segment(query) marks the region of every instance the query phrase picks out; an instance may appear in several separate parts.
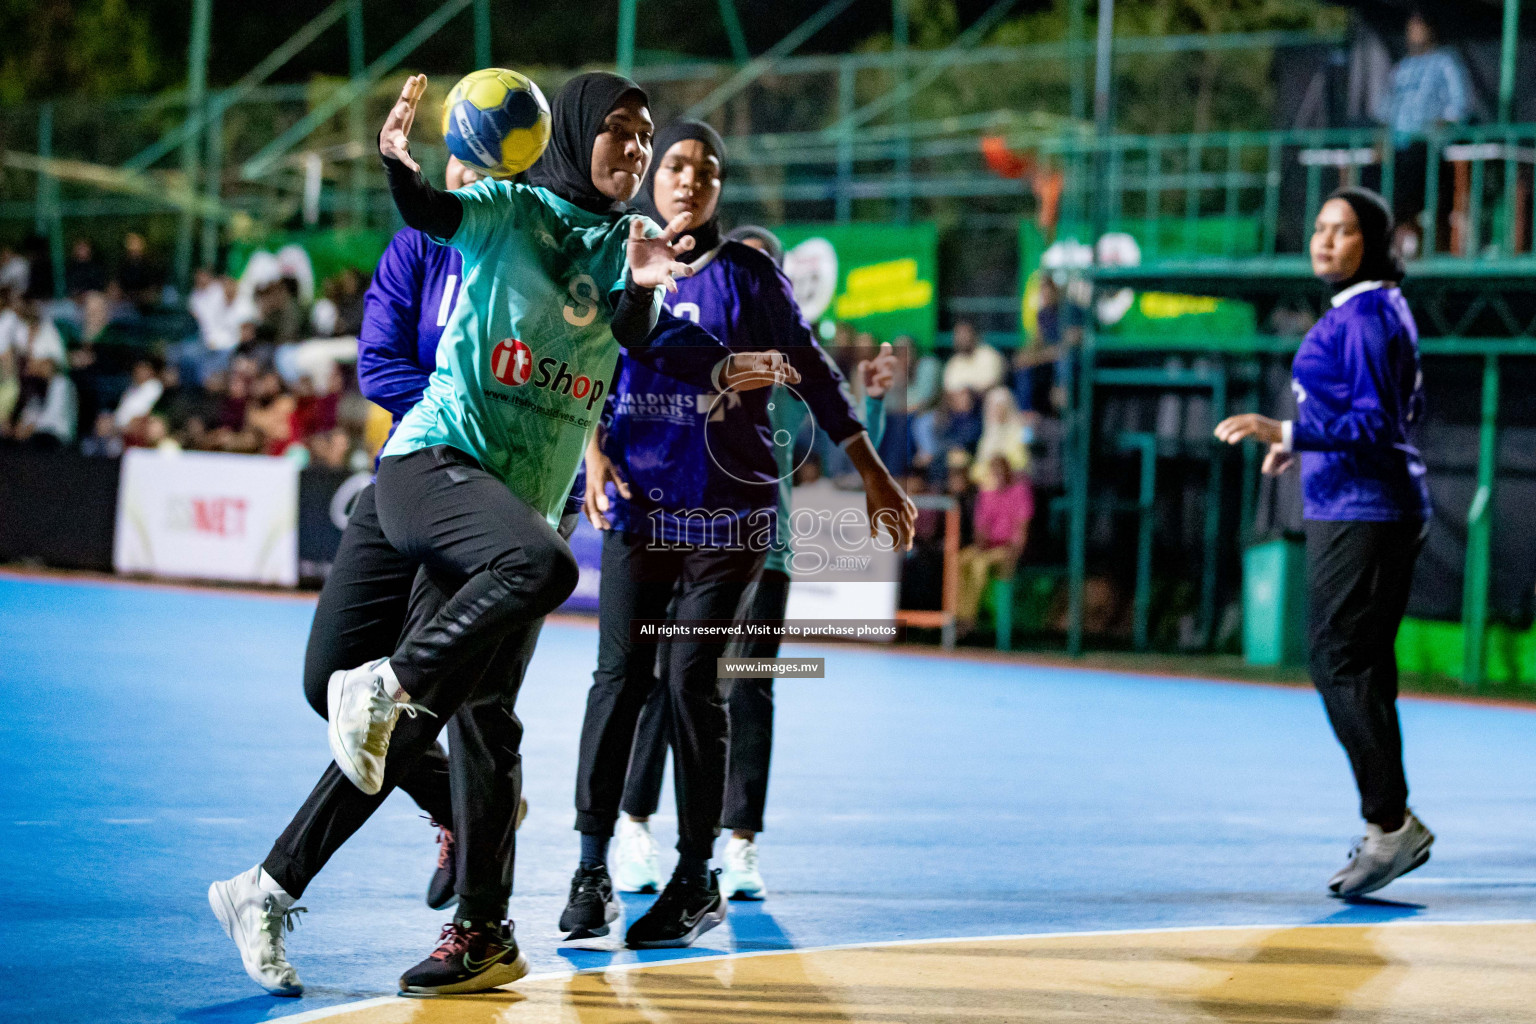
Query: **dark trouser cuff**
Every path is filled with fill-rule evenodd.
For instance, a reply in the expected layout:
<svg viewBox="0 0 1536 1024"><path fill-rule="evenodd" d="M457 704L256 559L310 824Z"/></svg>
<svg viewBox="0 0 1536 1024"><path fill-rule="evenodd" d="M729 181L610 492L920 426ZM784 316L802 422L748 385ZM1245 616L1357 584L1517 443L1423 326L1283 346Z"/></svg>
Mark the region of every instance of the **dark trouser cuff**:
<svg viewBox="0 0 1536 1024"><path fill-rule="evenodd" d="M724 831L747 831L758 833L765 831L762 817L752 818L745 816L732 817L726 816L721 823Z"/></svg>
<svg viewBox="0 0 1536 1024"><path fill-rule="evenodd" d="M261 868L290 895L296 899L302 895L310 879L307 873L303 872L295 862L284 853L274 848L262 863Z"/></svg>
<svg viewBox="0 0 1536 1024"><path fill-rule="evenodd" d="M499 923L507 918L508 902L507 897L483 897L477 898L460 895L457 906L453 912L454 921L468 921L476 923L484 923L488 922Z"/></svg>
<svg viewBox="0 0 1536 1024"><path fill-rule="evenodd" d="M575 822L575 830L584 834L606 837L613 837L617 817L617 813L578 811Z"/></svg>
<svg viewBox="0 0 1536 1024"><path fill-rule="evenodd" d="M715 839L719 836L718 829L714 833L702 839L694 837L680 837L676 847L681 857L696 857L707 861L713 857Z"/></svg>

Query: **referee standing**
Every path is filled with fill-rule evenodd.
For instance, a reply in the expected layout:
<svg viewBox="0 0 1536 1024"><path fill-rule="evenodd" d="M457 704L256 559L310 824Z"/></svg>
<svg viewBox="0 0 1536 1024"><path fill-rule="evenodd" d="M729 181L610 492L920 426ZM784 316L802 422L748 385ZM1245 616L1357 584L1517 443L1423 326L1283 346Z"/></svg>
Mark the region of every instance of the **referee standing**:
<svg viewBox="0 0 1536 1024"><path fill-rule="evenodd" d="M1424 464L1409 440L1409 429L1422 413L1424 401L1415 323L1398 286L1405 273L1392 249L1393 217L1381 196L1362 188L1343 188L1330 195L1317 216L1309 250L1314 274L1333 288L1332 307L1304 338L1292 365L1297 418L1282 422L1249 413L1219 423L1215 436L1231 445L1251 437L1270 446L1262 469L1271 476L1284 472L1300 454L1308 569L1310 671L1336 735L1348 755L1360 794L1366 832L1327 887L1340 898L1369 894L1426 862L1435 836L1409 811L1397 705L1398 675L1394 647L1430 511Z"/></svg>

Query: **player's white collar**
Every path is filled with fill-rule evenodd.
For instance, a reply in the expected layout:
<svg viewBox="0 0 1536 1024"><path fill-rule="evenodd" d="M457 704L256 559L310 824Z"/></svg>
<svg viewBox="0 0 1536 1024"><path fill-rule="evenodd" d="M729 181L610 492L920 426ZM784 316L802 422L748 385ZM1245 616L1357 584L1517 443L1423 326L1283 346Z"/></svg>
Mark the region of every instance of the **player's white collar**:
<svg viewBox="0 0 1536 1024"><path fill-rule="evenodd" d="M693 263L689 264L696 274L703 269L716 257L724 243L723 241L721 244L710 250L697 259Z"/></svg>
<svg viewBox="0 0 1536 1024"><path fill-rule="evenodd" d="M1338 308L1353 297L1366 292L1386 287L1388 282L1376 280L1372 281L1361 281L1333 296L1331 301L1334 308Z"/></svg>

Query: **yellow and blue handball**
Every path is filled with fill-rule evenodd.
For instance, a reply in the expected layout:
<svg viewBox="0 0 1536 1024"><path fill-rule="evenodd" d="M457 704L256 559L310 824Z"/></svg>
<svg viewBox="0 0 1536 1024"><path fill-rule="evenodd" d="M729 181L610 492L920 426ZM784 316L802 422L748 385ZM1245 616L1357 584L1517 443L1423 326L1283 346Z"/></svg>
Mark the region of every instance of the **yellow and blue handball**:
<svg viewBox="0 0 1536 1024"><path fill-rule="evenodd" d="M551 116L547 101L537 85L526 76L507 69L492 68L475 71L459 81L444 101L442 131L449 152L465 165L490 177L508 177L530 168L543 153L551 134Z"/></svg>

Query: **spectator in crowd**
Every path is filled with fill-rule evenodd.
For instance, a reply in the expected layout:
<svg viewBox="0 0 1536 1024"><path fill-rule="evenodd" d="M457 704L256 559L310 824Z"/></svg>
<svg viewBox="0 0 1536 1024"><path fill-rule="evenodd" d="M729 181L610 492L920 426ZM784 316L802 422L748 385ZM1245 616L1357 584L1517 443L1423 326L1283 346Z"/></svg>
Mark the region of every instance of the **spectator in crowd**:
<svg viewBox="0 0 1536 1024"><path fill-rule="evenodd" d="M954 352L944 367L943 384L945 392L967 391L977 397L1001 383L1006 369L1006 362L996 349L982 341L974 324L967 320L958 320L954 325L952 336Z"/></svg>
<svg viewBox="0 0 1536 1024"><path fill-rule="evenodd" d="M1440 45L1436 30L1427 13L1417 10L1409 15L1405 28L1407 56L1393 68L1390 88L1375 116L1393 132L1395 149L1393 212L1400 231L1395 244L1407 256L1417 255L1423 228L1416 222L1425 207L1429 148L1421 133L1445 126L1463 124L1471 117L1471 91L1467 72L1456 52ZM1445 198L1448 204L1451 190L1445 189Z"/></svg>
<svg viewBox="0 0 1536 1024"><path fill-rule="evenodd" d="M80 449L83 455L94 458L117 458L123 453L124 443L118 431L112 413L102 412L95 417L93 432L81 440Z"/></svg>
<svg viewBox="0 0 1536 1024"><path fill-rule="evenodd" d="M337 427L340 417L340 404L345 388L345 378L339 366L333 364L322 389L317 389L314 379L308 376L302 377L294 388L296 403L294 418L296 434L302 438L327 432Z"/></svg>
<svg viewBox="0 0 1536 1024"><path fill-rule="evenodd" d="M215 275L207 269L199 269L194 276L194 288L189 299L189 310L197 323L199 332L197 340L180 348L180 365L185 379L199 382L214 370L227 366L229 358L242 341L242 330L257 319L256 307L249 298L240 294L238 283L229 275Z"/></svg>
<svg viewBox="0 0 1536 1024"><path fill-rule="evenodd" d="M250 398L250 387L256 372L254 360L241 356L234 360L228 373L217 375L217 380L210 380L210 388L221 397L216 426L230 430L238 430L244 427L246 419L246 407Z"/></svg>
<svg viewBox="0 0 1536 1024"><path fill-rule="evenodd" d="M7 346L0 345L0 438L8 437L20 397L20 372L16 353Z"/></svg>
<svg viewBox="0 0 1536 1024"><path fill-rule="evenodd" d="M982 434L982 422L973 393L968 389L945 391L943 411L937 422L936 437L939 448L947 458L950 453L959 452L968 456L974 449Z"/></svg>
<svg viewBox="0 0 1536 1024"><path fill-rule="evenodd" d="M272 345L280 345L300 341L304 335L306 321L298 301L298 282L290 277L283 277L257 290L255 300L258 317L255 335L257 342Z"/></svg>
<svg viewBox="0 0 1536 1024"><path fill-rule="evenodd" d="M26 295L30 282L30 260L9 245L0 245L0 292L7 292L16 296Z"/></svg>
<svg viewBox="0 0 1536 1024"><path fill-rule="evenodd" d="M1029 460L1028 446L1030 430L1028 422L1015 403L1012 393L1006 387L998 386L987 392L983 401L981 434L976 446L971 478L981 487L992 475L992 460L998 457L1005 459L1013 473L1020 473L1027 468Z"/></svg>
<svg viewBox="0 0 1536 1024"><path fill-rule="evenodd" d="M969 453L961 449L951 449L945 455L943 465L943 493L956 500L960 514L960 543L962 547L970 545L973 532L973 517L976 495L976 490L970 479L969 471L972 463Z"/></svg>
<svg viewBox="0 0 1536 1024"><path fill-rule="evenodd" d="M308 442L310 457L310 465L319 468L342 471L348 469L352 452L352 441L347 432L339 428L333 428L312 436Z"/></svg>
<svg viewBox="0 0 1536 1024"><path fill-rule="evenodd" d="M322 287L322 298L316 302L311 315L311 325L318 337L355 337L361 329L364 309L364 298L370 279L355 268L349 267L325 281Z"/></svg>
<svg viewBox="0 0 1536 1024"><path fill-rule="evenodd" d="M930 351L917 356L914 340L906 335L896 339L896 346L907 353L911 369L904 402L908 418L908 437L912 455L912 466L922 470L929 467L938 450L936 431L937 408L940 400L942 379L942 363Z"/></svg>
<svg viewBox="0 0 1536 1024"><path fill-rule="evenodd" d="M21 387L22 402L12 434L16 440L41 448L54 448L70 444L76 434L77 402L75 388L69 377L51 357L33 354L26 362Z"/></svg>
<svg viewBox="0 0 1536 1024"><path fill-rule="evenodd" d="M21 372L31 357L37 356L51 360L57 367L65 364L65 348L61 335L52 321L42 316L40 304L34 299L23 299L12 302L9 307L0 312L0 350L13 353L17 372Z"/></svg>
<svg viewBox="0 0 1536 1024"><path fill-rule="evenodd" d="M973 516L972 541L959 553L959 582L955 613L957 632L962 636L974 629L981 597L991 579L1011 579L1024 549L1034 511L1033 494L1027 476L1013 469L1007 457L999 452L982 465L986 478L977 494Z"/></svg>
<svg viewBox="0 0 1536 1024"><path fill-rule="evenodd" d="M267 370L258 376L251 392L251 401L246 405L245 427L260 438L262 450L269 455L281 455L294 439L294 415L298 405L294 396L286 392L280 375L274 370Z"/></svg>
<svg viewBox="0 0 1536 1024"><path fill-rule="evenodd" d="M179 367L169 363L161 369L159 375L163 388L161 396L154 408L155 413L164 417L171 432L179 436L184 432L189 421L194 418L205 418L209 411L209 400L205 392L194 384L190 385L184 384Z"/></svg>
<svg viewBox="0 0 1536 1024"><path fill-rule="evenodd" d="M133 365L130 385L123 394L113 414L114 423L119 431L126 431L133 420L146 416L152 411L164 392L164 386L159 376L158 368L151 359L140 359Z"/></svg>
<svg viewBox="0 0 1536 1024"><path fill-rule="evenodd" d="M1070 302L1051 274L1043 269L1040 273L1035 327L1027 342L1015 351L1013 359L1013 390L1018 407L1025 412L1045 416L1055 415L1062 409L1057 392L1058 370L1069 349L1081 342L1082 320L1078 307Z"/></svg>
<svg viewBox="0 0 1536 1024"><path fill-rule="evenodd" d="M159 307L166 278L163 269L150 258L144 236L135 232L124 235L124 246L123 255L117 268L115 280L126 299L142 312Z"/></svg>
<svg viewBox="0 0 1536 1024"><path fill-rule="evenodd" d="M105 291L108 283L107 273L95 253L94 245L88 239L80 238L74 242L65 270L66 295L78 300L80 296L93 292L98 293Z"/></svg>
<svg viewBox="0 0 1536 1024"><path fill-rule="evenodd" d="M1379 120L1402 138L1442 126L1463 124L1469 119L1471 91L1466 68L1454 50L1441 46L1434 26L1424 11L1416 10L1407 19L1405 29L1407 56L1393 68L1390 91L1384 97L1384 107L1377 112Z"/></svg>

